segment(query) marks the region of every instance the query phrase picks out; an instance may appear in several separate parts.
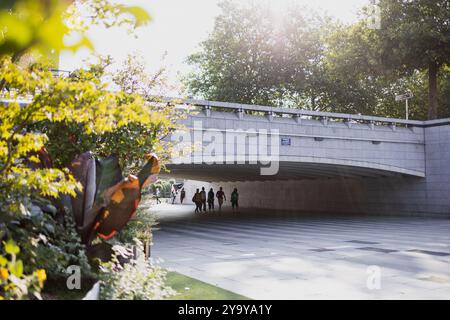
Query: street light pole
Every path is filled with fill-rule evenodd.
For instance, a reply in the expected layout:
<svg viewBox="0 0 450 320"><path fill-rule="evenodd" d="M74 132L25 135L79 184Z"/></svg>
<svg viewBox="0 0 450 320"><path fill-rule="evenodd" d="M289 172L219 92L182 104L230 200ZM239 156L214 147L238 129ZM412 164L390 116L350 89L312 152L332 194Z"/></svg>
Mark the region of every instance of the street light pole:
<svg viewBox="0 0 450 320"><path fill-rule="evenodd" d="M406 120L409 120L409 103L408 105L409 99L411 99L413 96L414 95L410 92L408 92L408 93L400 95L396 95L395 97L395 101L401 101L405 100L406 101L405 112Z"/></svg>
<svg viewBox="0 0 450 320"><path fill-rule="evenodd" d="M406 115L406 120L409 120L409 108L408 103L409 99L406 99L406 113L405 111Z"/></svg>

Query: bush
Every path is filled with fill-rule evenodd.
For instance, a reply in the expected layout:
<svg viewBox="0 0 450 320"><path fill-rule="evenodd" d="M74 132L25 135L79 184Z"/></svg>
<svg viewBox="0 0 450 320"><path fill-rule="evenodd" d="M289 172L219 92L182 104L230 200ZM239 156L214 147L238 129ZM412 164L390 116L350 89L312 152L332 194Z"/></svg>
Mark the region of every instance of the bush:
<svg viewBox="0 0 450 320"><path fill-rule="evenodd" d="M144 243L147 242L151 242L152 238L152 228L157 225L156 216L149 211L151 205L150 202L150 195L146 195L141 199L141 203L137 210L135 215L118 235L118 240L123 243L133 243L135 238Z"/></svg>
<svg viewBox="0 0 450 320"><path fill-rule="evenodd" d="M37 206L33 205L31 214L15 218L0 226L0 233L4 234L3 238L12 238L22 250L21 258L25 262L24 269L25 272L31 272L36 268L42 268L46 270L49 277L54 278L67 277L66 268L71 265L75 264L80 266L83 274L87 275L91 274L90 266L87 258L85 254L85 247L81 242L79 235L76 231L74 222L71 215L67 215L57 218L56 213L44 212ZM44 207L46 200L40 198L41 206Z"/></svg>
<svg viewBox="0 0 450 320"><path fill-rule="evenodd" d="M152 186L153 191L154 193L156 192L156 188L159 188L160 192L160 196L163 198L170 198L171 196L171 192L173 183L171 183L170 179L169 181L161 179L157 180Z"/></svg>
<svg viewBox="0 0 450 320"><path fill-rule="evenodd" d="M100 298L104 300L157 300L166 298L176 294L173 289L165 285L166 275L166 271L160 267L151 263L145 259L144 255L140 254L136 259L130 259L133 249L120 246L114 246L113 249L115 253L111 262L103 263L100 267L102 283L100 291ZM136 240L138 252L142 252L142 246L140 242ZM126 259L129 261L122 263L120 261Z"/></svg>

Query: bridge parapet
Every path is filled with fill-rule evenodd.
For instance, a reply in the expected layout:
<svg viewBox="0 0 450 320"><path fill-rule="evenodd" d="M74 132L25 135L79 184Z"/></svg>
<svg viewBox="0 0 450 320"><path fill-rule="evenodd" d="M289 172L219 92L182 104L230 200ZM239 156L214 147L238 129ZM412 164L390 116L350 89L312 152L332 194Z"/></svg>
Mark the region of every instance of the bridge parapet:
<svg viewBox="0 0 450 320"><path fill-rule="evenodd" d="M354 114L337 113L291 108L287 108L245 104L224 102L193 99L164 98L165 101L179 104L183 104L200 107L205 113L207 115L213 110L235 112L239 117L242 115L254 113L261 113L269 116L281 116L290 117L301 122L302 119L317 119L325 122L330 121L338 121L348 123L365 123L370 125L381 124L395 126L425 127L428 125L427 121L411 120Z"/></svg>

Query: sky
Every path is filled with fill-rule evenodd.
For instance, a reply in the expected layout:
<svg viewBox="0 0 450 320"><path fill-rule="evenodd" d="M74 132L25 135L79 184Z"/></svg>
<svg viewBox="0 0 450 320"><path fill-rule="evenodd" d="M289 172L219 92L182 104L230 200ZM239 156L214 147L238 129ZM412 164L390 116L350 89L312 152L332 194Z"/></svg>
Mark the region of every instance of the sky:
<svg viewBox="0 0 450 320"><path fill-rule="evenodd" d="M149 24L136 30L134 37L121 28L113 28L107 29L94 26L89 29L88 35L92 42L97 53L103 55L111 55L118 65L130 53L139 53L144 59L150 73L163 65L167 68L169 80L172 85L176 85L180 76L187 73L190 67L184 63L187 56L199 50L199 44L205 40L213 29L215 17L220 13L220 9L217 5L221 0L120 0L123 4L143 6L153 18ZM293 3L307 6L317 11L324 11L328 14L345 22L351 22L356 20L358 10L364 5L368 4L370 0L252 0L268 3L275 12L281 11ZM85 65L87 61L92 60L92 53L86 49L81 49L75 53L63 52L60 58L60 69L70 71Z"/></svg>

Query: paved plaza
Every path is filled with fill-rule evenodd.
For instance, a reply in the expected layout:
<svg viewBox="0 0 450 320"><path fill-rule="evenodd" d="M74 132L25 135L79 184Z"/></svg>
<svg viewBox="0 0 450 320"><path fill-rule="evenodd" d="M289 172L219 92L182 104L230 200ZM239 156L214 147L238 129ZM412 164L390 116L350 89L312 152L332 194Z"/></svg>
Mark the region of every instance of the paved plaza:
<svg viewBox="0 0 450 320"><path fill-rule="evenodd" d="M152 258L161 260L162 265L181 273L255 299L450 299L450 219L430 219L414 217L385 217L296 215L284 213L250 212L235 214L229 212L195 215L191 206L170 205L165 204L154 207L160 219L159 230L154 231L154 245L152 249Z"/></svg>

